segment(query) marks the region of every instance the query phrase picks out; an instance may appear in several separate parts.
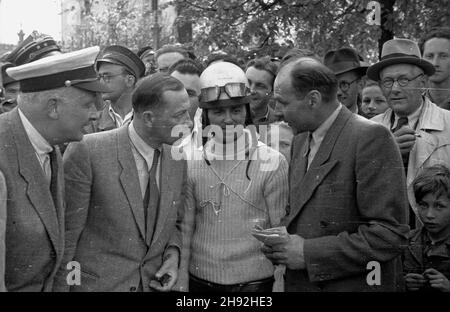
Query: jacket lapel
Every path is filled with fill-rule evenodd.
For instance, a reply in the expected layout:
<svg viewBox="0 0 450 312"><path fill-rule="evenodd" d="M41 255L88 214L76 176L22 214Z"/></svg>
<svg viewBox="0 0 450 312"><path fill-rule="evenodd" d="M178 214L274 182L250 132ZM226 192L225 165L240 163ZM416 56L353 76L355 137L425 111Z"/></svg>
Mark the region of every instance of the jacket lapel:
<svg viewBox="0 0 450 312"><path fill-rule="evenodd" d="M183 161L176 161L171 158L171 146L167 145L163 145L161 161L160 180L160 200L158 208L158 216L152 241L152 245L156 243L161 233L165 227L168 215L172 212L173 200L173 194L178 194L179 190L175 187L180 184L179 181L180 176L176 173L181 172Z"/></svg>
<svg viewBox="0 0 450 312"><path fill-rule="evenodd" d="M118 159L121 166L122 167L119 178L133 213L140 232L144 241L146 236L145 229L145 223L143 202L142 195L139 185L140 185L135 160L132 153L130 140L128 134L128 127L121 127L117 133L117 143Z"/></svg>
<svg viewBox="0 0 450 312"><path fill-rule="evenodd" d="M57 212L54 205L50 191L49 184L45 178L43 171L36 156L36 153L26 133L16 108L11 114L9 121L12 129L15 144L16 144L19 171L21 175L27 183L27 188L26 193L31 203L41 219L56 250L58 250L59 242L60 226L58 222ZM62 174L62 170L58 171L58 178L63 179ZM62 213L62 207L58 207L58 213ZM61 159L59 157L59 164L62 168Z"/></svg>
<svg viewBox="0 0 450 312"><path fill-rule="evenodd" d="M327 132L308 170L302 179L301 175L300 177L293 176L291 180L291 194L298 194L298 196L290 196L290 214L284 219L283 224L287 225L295 218L310 199L314 192L331 170L335 167L338 162L337 160L326 162L328 160L338 138L342 130L352 115L350 111L343 106L336 119Z"/></svg>

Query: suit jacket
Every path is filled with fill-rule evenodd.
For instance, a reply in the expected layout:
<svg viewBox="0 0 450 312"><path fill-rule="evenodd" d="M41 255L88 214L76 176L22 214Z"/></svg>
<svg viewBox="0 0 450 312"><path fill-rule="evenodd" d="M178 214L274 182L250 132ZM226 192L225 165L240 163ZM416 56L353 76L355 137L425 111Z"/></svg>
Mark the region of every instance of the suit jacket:
<svg viewBox="0 0 450 312"><path fill-rule="evenodd" d="M149 283L162 264L163 255L167 246L181 247L180 230L175 226L182 201L182 188L186 175L186 162L172 160L169 146L163 146L161 163L159 211L152 240L146 239L143 201L137 171L127 127L122 127L115 130L86 135L82 142L70 144L64 155L65 177L67 185L66 198L67 205L66 228L67 246L62 267L58 276L58 291L63 291L66 284L64 279L67 274L65 264L72 260L78 261L81 266L81 285L71 287L71 291L133 291L137 290L150 291Z"/></svg>
<svg viewBox="0 0 450 312"><path fill-rule="evenodd" d="M409 157L407 173L407 182L408 199L413 210L417 213L417 204L415 200L412 183L415 178L424 168L440 163L448 166L450 163L450 111L440 108L425 97L423 109L418 122L416 130L420 136L416 138L416 142L411 151ZM390 129L390 125L391 115L393 114L392 109L388 109L385 113L375 116L371 120L380 123Z"/></svg>
<svg viewBox="0 0 450 312"><path fill-rule="evenodd" d="M0 292L6 291L5 282L5 251L6 253L5 244L6 222L7 209L6 208L7 201L7 197L6 182L3 174L0 170Z"/></svg>
<svg viewBox="0 0 450 312"><path fill-rule="evenodd" d="M289 233L299 235L305 238L304 251L306 270L286 270L286 291L392 291L400 288L401 268L400 264L401 246L405 244L408 231L406 223L407 201L406 197L405 180L400 153L390 132L385 128L360 116L353 114L343 106L336 119L329 129L306 174L303 173L302 162L305 153L307 132L295 136L290 171L290 212L281 223L287 226ZM381 286L369 286L366 279L368 273L367 264L371 261L378 261L381 266Z"/></svg>
<svg viewBox="0 0 450 312"><path fill-rule="evenodd" d="M5 276L6 286L9 291L51 291L53 287L54 277L61 262L64 248L64 206L63 201L64 181L62 160L58 150L57 160L59 169L57 179L57 203L55 207L47 180L26 133L16 108L10 112L0 115L0 170L5 176L8 194L7 211L6 250L6 271Z"/></svg>

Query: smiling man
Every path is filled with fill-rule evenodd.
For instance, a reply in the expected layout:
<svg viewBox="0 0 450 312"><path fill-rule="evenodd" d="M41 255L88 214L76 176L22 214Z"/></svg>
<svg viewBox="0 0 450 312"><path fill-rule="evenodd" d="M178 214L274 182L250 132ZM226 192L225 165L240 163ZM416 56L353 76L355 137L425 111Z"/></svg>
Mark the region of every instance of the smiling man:
<svg viewBox="0 0 450 312"><path fill-rule="evenodd" d="M64 181L61 155L56 145L72 141L80 141L83 137L83 127L96 118L96 112L94 104L95 92L104 92L108 91L96 78L86 79L92 70L99 47L95 47L73 52L53 56L7 70L8 75L20 82L20 91L18 99L18 107L0 116L0 171L4 174L8 196L7 207L6 250L6 271L5 283L8 291L52 291L56 272L61 263L64 250L65 224L64 219L65 212L64 197Z"/></svg>
<svg viewBox="0 0 450 312"><path fill-rule="evenodd" d="M359 55L354 49L348 48L341 48L343 49L328 51L324 58L324 64L334 72L338 80L338 100L352 112L357 114L359 109L358 102L362 88L362 77L365 75L368 65L360 59Z"/></svg>
<svg viewBox="0 0 450 312"><path fill-rule="evenodd" d="M430 63L422 58L417 43L407 39L392 39L383 45L381 61L369 67L367 74L370 79L380 81L384 94L390 107L382 114L375 116L372 120L383 124L392 131L402 155L407 178L408 196L412 211L410 211L410 226L415 227L417 220L417 207L412 188L412 182L417 175L425 167L440 163L448 164L450 160L450 112L441 108L422 95L425 88L426 78L435 75L435 67Z"/></svg>
<svg viewBox="0 0 450 312"><path fill-rule="evenodd" d="M432 63L435 68L435 73L428 78L428 84L427 96L432 102L445 109L450 110L450 27L439 27L441 28L436 28L427 33L425 37L422 41L421 47L424 59Z"/></svg>

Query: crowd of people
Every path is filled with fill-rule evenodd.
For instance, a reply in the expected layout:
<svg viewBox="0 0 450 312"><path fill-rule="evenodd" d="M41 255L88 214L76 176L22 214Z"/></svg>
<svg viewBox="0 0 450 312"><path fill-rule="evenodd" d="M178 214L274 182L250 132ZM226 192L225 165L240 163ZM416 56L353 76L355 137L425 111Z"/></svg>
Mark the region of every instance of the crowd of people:
<svg viewBox="0 0 450 312"><path fill-rule="evenodd" d="M327 52L323 57L310 50L292 48L283 57L263 56L243 63L233 55L212 52L205 60L196 59L195 52L180 45L167 45L155 51L147 46L136 53L124 46L91 47L64 53L51 37L35 32L0 60L2 93L0 104L0 291L161 291L201 292L410 291L450 292L450 27L432 28L419 42L400 37L385 42L378 62L369 65L354 48L344 47ZM370 262L379 265L374 272L368 270ZM264 239L254 233L259 231L270 234Z"/></svg>

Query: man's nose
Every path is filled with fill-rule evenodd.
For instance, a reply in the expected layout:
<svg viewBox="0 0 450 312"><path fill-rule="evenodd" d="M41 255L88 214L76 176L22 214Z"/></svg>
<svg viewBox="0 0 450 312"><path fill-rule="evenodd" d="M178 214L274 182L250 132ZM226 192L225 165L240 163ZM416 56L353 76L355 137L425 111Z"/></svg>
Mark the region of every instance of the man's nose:
<svg viewBox="0 0 450 312"><path fill-rule="evenodd" d="M432 65L436 67L439 67L440 65L440 60L438 56L436 54L436 57L435 55L431 61Z"/></svg>
<svg viewBox="0 0 450 312"><path fill-rule="evenodd" d="M426 213L427 220L428 219L434 219L435 216L434 211L433 209L429 208Z"/></svg>
<svg viewBox="0 0 450 312"><path fill-rule="evenodd" d="M376 108L375 101L373 100L371 100L368 106L367 106L369 110L375 110Z"/></svg>
<svg viewBox="0 0 450 312"><path fill-rule="evenodd" d="M228 109L225 113L224 120L225 123L228 124L232 124L233 122L232 115L231 117L231 113Z"/></svg>

